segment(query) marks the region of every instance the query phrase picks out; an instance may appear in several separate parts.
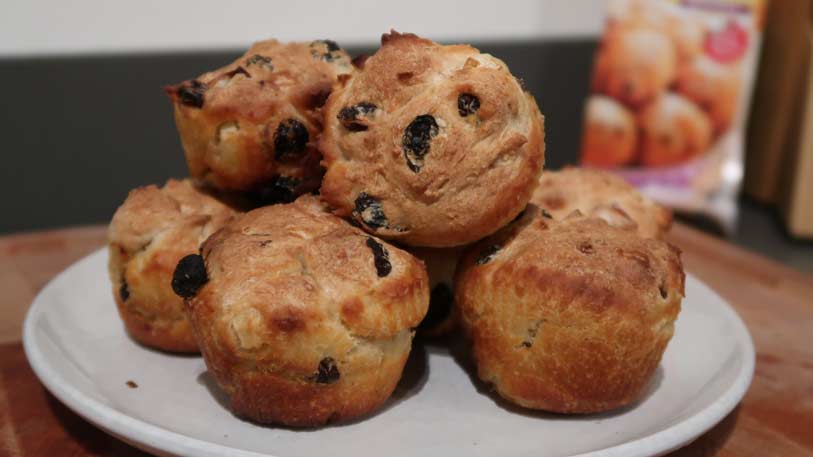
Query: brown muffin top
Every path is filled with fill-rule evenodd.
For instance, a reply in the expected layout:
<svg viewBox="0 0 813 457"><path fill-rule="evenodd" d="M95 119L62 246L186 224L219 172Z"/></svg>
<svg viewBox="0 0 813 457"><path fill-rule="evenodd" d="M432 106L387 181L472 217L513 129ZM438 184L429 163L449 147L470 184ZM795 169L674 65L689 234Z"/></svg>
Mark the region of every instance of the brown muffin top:
<svg viewBox="0 0 813 457"><path fill-rule="evenodd" d="M317 197L307 195L290 204L269 206L249 212L235 219L207 240L202 247L202 255L205 260L207 283L186 303L193 314L210 316L204 321L226 346L221 348L228 357L260 361L307 375L327 356L341 361L363 353L362 348L371 345L381 345L418 324L426 311L429 293L426 271L422 263L404 251L376 239L327 212Z"/></svg>
<svg viewBox="0 0 813 457"><path fill-rule="evenodd" d="M575 214L561 221L553 220L532 204L518 221L491 237L478 243L467 254L457 272L465 271L464 282L456 289L466 294L483 293L482 288L499 289L520 295L543 294L539 299L531 301L560 307L557 312L567 312L575 301L581 301L586 310L600 313L612 308L621 314L637 315L640 309L650 308L654 304L671 306L680 304L674 298L684 296L684 275L678 249L663 241L641 238L636 233L610 226L603 220ZM556 294L560 299L550 300L549 294ZM582 318L592 319L591 313L585 313Z"/></svg>
<svg viewBox="0 0 813 457"><path fill-rule="evenodd" d="M324 40L309 42L281 43L275 39L254 43L246 53L228 65L165 89L174 104L176 122L186 154L191 175L220 188L232 190L257 190L279 176L300 181L318 179L319 156L315 145L322 128L321 108L339 76L353 71L349 56L332 41Z"/></svg>
<svg viewBox="0 0 813 457"><path fill-rule="evenodd" d="M169 179L161 189L155 185L144 186L132 190L123 204L118 208L111 221L108 233L109 242L130 254L135 254L160 238L167 248L171 248L182 239L193 239L196 245L211 233L236 214L235 210L206 191L196 187L188 179L182 180Z"/></svg>
<svg viewBox="0 0 813 457"><path fill-rule="evenodd" d="M671 336L684 292L684 275L678 250L666 242L639 237L636 233L611 226L601 219L575 215L558 222L532 205L517 222L472 248L460 264L456 277L456 302L461 312L462 321L472 339L480 378L493 384L501 395L522 406L565 413L585 413L605 411L628 404L639 396L650 379Z"/></svg>
<svg viewBox="0 0 813 457"><path fill-rule="evenodd" d="M671 212L649 199L622 178L609 172L596 169L586 169L573 167L554 172L548 171L543 172L530 202L550 213L554 219L561 220L577 210L584 215L601 218L615 227L634 230L641 236L648 238L661 238L669 230L672 220Z"/></svg>
<svg viewBox="0 0 813 457"><path fill-rule="evenodd" d="M342 216L352 216L370 232L413 245L442 247L465 244L494 232L518 214L527 201L544 162L544 138L543 119L532 96L528 94L502 61L466 45L443 46L411 34L392 33L382 36L382 47L364 63L362 68L331 94L325 107L325 129L320 145L327 170L322 189L323 198Z"/></svg>

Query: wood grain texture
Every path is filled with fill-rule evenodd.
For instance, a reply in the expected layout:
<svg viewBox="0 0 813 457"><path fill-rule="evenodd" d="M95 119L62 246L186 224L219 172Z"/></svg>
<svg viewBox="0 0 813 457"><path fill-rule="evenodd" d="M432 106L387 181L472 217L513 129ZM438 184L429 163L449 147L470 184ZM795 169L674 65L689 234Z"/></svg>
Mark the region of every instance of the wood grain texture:
<svg viewBox="0 0 813 457"><path fill-rule="evenodd" d="M694 444L674 454L681 457L696 456L744 457L771 456L813 456L813 347L810 336L813 331L813 275L800 272L687 227L677 224L670 233L669 241L681 248L686 269L711 286L735 308L748 326L757 351L756 369L752 385L738 409Z"/></svg>
<svg viewBox="0 0 813 457"><path fill-rule="evenodd" d="M755 376L751 387L742 403L718 425L687 447L673 453L671 457L717 457L812 456L813 452L813 349L809 335L813 332L813 275L802 273L677 223L668 239L682 249L686 269L707 283L734 306L748 325L758 352ZM105 243L105 228L96 226L0 237L0 284L4 293L0 303L0 455L31 457L59 455L76 456L136 456L144 454L97 429L67 409L40 385L25 359L20 341L20 327L25 311L37 292L52 277L71 263Z"/></svg>

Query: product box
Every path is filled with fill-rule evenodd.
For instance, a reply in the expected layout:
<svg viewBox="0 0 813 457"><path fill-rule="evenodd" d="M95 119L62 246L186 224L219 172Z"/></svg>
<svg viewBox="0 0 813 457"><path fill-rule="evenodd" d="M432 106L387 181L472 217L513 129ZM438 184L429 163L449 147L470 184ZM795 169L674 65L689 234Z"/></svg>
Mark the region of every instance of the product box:
<svg viewBox="0 0 813 457"><path fill-rule="evenodd" d="M681 0L609 0L605 29L596 53L589 97L586 103L581 155L582 165L612 169L657 201L680 211L703 213L718 221L724 229L733 230L736 222L736 197L742 183L745 118L755 75L765 3L758 0Z"/></svg>

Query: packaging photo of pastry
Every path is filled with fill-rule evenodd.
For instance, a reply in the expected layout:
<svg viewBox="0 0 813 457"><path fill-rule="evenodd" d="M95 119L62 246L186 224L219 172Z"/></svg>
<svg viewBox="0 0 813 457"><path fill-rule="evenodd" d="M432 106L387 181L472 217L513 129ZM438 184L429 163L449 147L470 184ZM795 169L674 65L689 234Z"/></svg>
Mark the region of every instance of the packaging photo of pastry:
<svg viewBox="0 0 813 457"><path fill-rule="evenodd" d="M745 115L754 81L761 34L761 2L712 1L708 2L673 2L665 0L609 0L604 29L595 54L590 94L586 102L581 150L581 164L611 169L663 204L687 212L700 213L713 219L728 232L734 229L737 214L734 200L741 184L743 171Z"/></svg>

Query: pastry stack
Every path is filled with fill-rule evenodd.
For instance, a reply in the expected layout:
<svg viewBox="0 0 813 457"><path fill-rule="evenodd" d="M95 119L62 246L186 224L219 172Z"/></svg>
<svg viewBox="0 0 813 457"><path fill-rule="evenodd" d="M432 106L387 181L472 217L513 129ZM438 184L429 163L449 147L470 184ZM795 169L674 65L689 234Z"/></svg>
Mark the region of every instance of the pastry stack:
<svg viewBox="0 0 813 457"><path fill-rule="evenodd" d="M367 416L385 403L401 377L416 332L422 338L466 338L480 378L507 400L528 408L564 413L597 413L630 404L640 397L658 364L672 333L682 297L684 277L678 250L661 240L671 216L618 178L599 171L575 169L544 173L544 120L534 99L503 62L468 45L444 46L411 34L390 32L374 55L352 58L331 40L302 43L259 42L228 66L167 88L191 177L133 190L114 216L109 229L110 277L119 313L130 336L145 346L169 352L200 352L236 416L261 423L310 427Z"/></svg>

